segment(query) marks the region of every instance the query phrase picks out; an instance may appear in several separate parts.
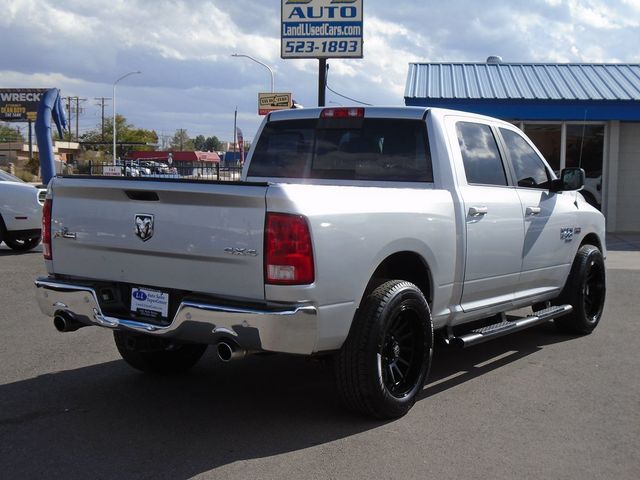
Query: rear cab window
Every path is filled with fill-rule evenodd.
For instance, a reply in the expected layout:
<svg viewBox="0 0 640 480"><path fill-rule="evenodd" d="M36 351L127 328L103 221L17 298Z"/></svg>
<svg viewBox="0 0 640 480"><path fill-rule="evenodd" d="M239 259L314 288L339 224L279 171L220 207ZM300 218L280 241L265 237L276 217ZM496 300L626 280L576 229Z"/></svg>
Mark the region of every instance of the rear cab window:
<svg viewBox="0 0 640 480"><path fill-rule="evenodd" d="M266 124L253 153L248 172L248 177L305 178L313 179L374 180L409 182L433 182L432 166L425 122L420 120L375 118L355 118L327 119L322 118L273 121Z"/></svg>
<svg viewBox="0 0 640 480"><path fill-rule="evenodd" d="M499 149L491 128L489 125L472 122L456 122L456 132L464 166L467 183L480 185L507 186L507 179Z"/></svg>

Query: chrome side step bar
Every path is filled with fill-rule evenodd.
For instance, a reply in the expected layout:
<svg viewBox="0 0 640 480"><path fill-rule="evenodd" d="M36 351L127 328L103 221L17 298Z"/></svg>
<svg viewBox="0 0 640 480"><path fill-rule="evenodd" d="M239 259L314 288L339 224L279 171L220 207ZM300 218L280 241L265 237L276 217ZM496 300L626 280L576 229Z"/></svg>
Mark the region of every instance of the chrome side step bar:
<svg viewBox="0 0 640 480"><path fill-rule="evenodd" d="M463 348L478 344L512 333L541 324L553 319L569 313L574 309L571 305L564 305L560 306L554 306L537 311L532 315L514 320L506 320L504 314L502 315L503 321L476 329L462 335L451 338L450 343L456 346Z"/></svg>

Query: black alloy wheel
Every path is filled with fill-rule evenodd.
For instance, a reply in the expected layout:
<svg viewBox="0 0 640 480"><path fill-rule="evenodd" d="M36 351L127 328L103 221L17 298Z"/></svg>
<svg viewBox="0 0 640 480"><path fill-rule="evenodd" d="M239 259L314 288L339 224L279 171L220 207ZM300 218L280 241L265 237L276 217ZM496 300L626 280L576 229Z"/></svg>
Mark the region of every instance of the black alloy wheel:
<svg viewBox="0 0 640 480"><path fill-rule="evenodd" d="M584 303L583 307L587 318L592 322L597 322L601 316L604 304L605 289L605 279L604 264L595 260L590 260L586 268L587 272L582 294L582 298Z"/></svg>
<svg viewBox="0 0 640 480"><path fill-rule="evenodd" d="M381 284L362 301L348 337L335 359L335 370L338 390L347 409L377 418L388 419L402 417L413 406L424 385L430 368L433 345L433 328L428 304L423 294L417 286L407 281L393 280Z"/></svg>
<svg viewBox="0 0 640 480"><path fill-rule="evenodd" d="M569 314L553 320L557 327L561 330L569 333L582 334L589 334L596 328L602 316L606 295L606 271L603 256L599 249L592 245L584 244L578 251L574 260L568 279L562 292L556 303L566 303L573 306L573 311Z"/></svg>
<svg viewBox="0 0 640 480"><path fill-rule="evenodd" d="M386 330L380 350L381 362L380 372L385 388L396 398L406 397L413 389L420 372L426 348L422 324L417 311L404 305L397 313Z"/></svg>

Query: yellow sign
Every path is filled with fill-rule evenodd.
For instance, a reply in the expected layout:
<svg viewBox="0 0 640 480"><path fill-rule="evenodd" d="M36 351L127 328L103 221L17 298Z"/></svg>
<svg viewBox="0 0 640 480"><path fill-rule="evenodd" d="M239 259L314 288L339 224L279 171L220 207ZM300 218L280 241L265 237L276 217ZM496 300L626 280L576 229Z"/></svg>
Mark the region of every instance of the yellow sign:
<svg viewBox="0 0 640 480"><path fill-rule="evenodd" d="M259 115L265 115L272 111L292 108L292 93L258 93L258 111Z"/></svg>

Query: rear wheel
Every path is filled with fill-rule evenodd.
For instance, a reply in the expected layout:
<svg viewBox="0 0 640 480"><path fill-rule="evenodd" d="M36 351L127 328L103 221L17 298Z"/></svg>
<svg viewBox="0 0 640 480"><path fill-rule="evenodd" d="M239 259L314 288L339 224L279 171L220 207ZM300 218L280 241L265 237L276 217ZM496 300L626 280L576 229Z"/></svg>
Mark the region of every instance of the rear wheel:
<svg viewBox="0 0 640 480"><path fill-rule="evenodd" d="M603 311L606 293L606 279L605 266L602 254L597 247L590 245L583 245L579 249L574 261L566 284L558 300L559 303L567 303L573 306L573 311L569 314L554 320L557 327L562 330L570 333L589 334L595 329L599 322Z"/></svg>
<svg viewBox="0 0 640 480"><path fill-rule="evenodd" d="M39 244L41 240L41 236L39 234L38 236L26 239L20 239L12 237L10 233L6 233L3 239L7 246L14 250L19 251L26 251L30 250L34 248Z"/></svg>
<svg viewBox="0 0 640 480"><path fill-rule="evenodd" d="M377 287L366 299L357 315L351 332L336 359L336 375L339 391L344 402L349 409L379 418L396 418L406 414L413 405L424 384L430 367L433 344L433 329L428 305L422 293L413 283L393 279Z"/></svg>
<svg viewBox="0 0 640 480"><path fill-rule="evenodd" d="M199 344L173 343L166 340L146 335L140 335L119 331L114 331L114 340L120 354L127 363L134 368L147 373L166 374L180 373L188 370L195 365L205 352L207 345Z"/></svg>

